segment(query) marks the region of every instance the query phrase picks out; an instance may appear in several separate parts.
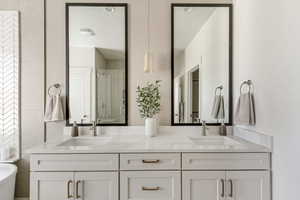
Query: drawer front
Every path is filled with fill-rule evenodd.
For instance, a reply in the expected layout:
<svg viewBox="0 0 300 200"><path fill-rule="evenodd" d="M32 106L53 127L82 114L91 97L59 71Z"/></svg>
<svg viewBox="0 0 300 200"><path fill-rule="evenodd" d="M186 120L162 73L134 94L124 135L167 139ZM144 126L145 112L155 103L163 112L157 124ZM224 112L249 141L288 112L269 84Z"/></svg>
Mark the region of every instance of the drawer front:
<svg viewBox="0 0 300 200"><path fill-rule="evenodd" d="M268 153L182 153L182 166L183 170L241 170L248 169L257 170L265 170L270 169L270 159Z"/></svg>
<svg viewBox="0 0 300 200"><path fill-rule="evenodd" d="M148 199L173 200L180 200L181 196L180 176L180 172L174 171L173 172L167 171L144 171L132 172L128 171L124 172L125 171L121 172L120 183L121 187L120 188L120 200L125 200Z"/></svg>
<svg viewBox="0 0 300 200"><path fill-rule="evenodd" d="M164 169L172 170L176 170L181 168L181 157L179 153L166 153L162 154L154 153L146 153L144 154L121 154L120 157L120 166L121 170L166 170Z"/></svg>
<svg viewBox="0 0 300 200"><path fill-rule="evenodd" d="M119 158L118 154L70 154L66 155L62 154L50 155L44 154L42 155L32 155L30 160L31 166L31 171L97 171L114 170L118 170L118 166Z"/></svg>

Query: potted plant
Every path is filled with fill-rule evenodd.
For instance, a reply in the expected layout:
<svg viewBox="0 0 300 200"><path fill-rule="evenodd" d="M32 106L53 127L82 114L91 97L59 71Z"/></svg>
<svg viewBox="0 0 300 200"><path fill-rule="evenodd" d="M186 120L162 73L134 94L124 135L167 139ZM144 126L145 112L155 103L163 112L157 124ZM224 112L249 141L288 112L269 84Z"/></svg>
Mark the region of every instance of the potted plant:
<svg viewBox="0 0 300 200"><path fill-rule="evenodd" d="M159 89L160 87L160 82L161 81L157 80L153 83L149 83L149 81L146 86L142 87L138 86L137 89L137 98L136 100L139 111L142 118L145 119L145 135L151 137L155 136L157 134L158 130L158 122L156 118L155 118L158 113L159 113L160 109L160 100L161 98Z"/></svg>

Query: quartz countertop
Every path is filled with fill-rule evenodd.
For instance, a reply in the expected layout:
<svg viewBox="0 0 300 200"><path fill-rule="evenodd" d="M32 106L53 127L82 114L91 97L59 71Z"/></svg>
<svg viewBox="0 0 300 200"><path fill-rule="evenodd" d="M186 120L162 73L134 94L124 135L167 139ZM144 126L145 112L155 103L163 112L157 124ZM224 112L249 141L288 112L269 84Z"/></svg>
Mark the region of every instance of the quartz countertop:
<svg viewBox="0 0 300 200"><path fill-rule="evenodd" d="M232 145L228 144L224 145L205 144L199 145L192 141L190 136L184 135L161 134L152 138L148 138L143 135L132 135L120 135L102 136L92 137L88 136L82 137L77 137L76 140L84 139L97 140L99 141L106 140L103 144L93 145L77 145L65 146L60 144L65 141L56 142L58 143L44 144L27 150L27 153L32 154L60 154L93 153L140 153L163 152L233 152L248 152L252 153L259 152L272 152L269 148L249 142L238 137L232 136L226 136L229 138L237 142L239 144ZM205 137L210 138L211 136L202 136L203 139ZM212 136L214 137L222 137L220 136ZM192 136L193 137L197 138L197 136Z"/></svg>

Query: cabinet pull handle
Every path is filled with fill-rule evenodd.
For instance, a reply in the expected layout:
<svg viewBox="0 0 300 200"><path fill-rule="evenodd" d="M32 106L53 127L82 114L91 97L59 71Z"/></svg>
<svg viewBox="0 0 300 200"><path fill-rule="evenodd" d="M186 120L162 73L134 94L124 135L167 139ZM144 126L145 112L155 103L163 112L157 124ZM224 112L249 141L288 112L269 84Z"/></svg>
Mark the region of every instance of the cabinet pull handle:
<svg viewBox="0 0 300 200"><path fill-rule="evenodd" d="M221 186L222 188L221 197L225 197L225 185L224 181L225 183L224 179L221 179Z"/></svg>
<svg viewBox="0 0 300 200"><path fill-rule="evenodd" d="M230 189L229 197L233 197L233 183L232 179L229 179Z"/></svg>
<svg viewBox="0 0 300 200"><path fill-rule="evenodd" d="M159 163L161 161L157 159L158 160L142 160L143 163Z"/></svg>
<svg viewBox="0 0 300 200"><path fill-rule="evenodd" d="M76 199L80 199L81 197L79 194L79 185L81 182L79 179L76 183Z"/></svg>
<svg viewBox="0 0 300 200"><path fill-rule="evenodd" d="M156 186L158 187L144 187L143 185L142 190L145 191L156 191L160 190L160 187Z"/></svg>
<svg viewBox="0 0 300 200"><path fill-rule="evenodd" d="M70 185L74 183L72 182L74 181L70 180L67 182L67 199L73 198L73 196L74 195L70 194Z"/></svg>

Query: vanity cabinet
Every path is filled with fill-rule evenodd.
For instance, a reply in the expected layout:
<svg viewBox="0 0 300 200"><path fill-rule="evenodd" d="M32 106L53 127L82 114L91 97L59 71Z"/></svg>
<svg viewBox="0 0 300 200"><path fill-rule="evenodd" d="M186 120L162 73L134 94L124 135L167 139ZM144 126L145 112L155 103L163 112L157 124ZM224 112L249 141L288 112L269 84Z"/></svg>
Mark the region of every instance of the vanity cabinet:
<svg viewBox="0 0 300 200"><path fill-rule="evenodd" d="M130 153L108 154L35 154L31 155L31 200L143 200L150 200L154 199L159 200L271 200L270 175L270 153L178 153Z"/></svg>
<svg viewBox="0 0 300 200"><path fill-rule="evenodd" d="M270 179L268 171L184 171L182 174L182 184L183 200L232 200L270 200Z"/></svg>
<svg viewBox="0 0 300 200"><path fill-rule="evenodd" d="M182 199L185 200L223 200L225 196L225 171L185 171L183 172L182 173Z"/></svg>
<svg viewBox="0 0 300 200"><path fill-rule="evenodd" d="M118 184L118 172L77 172L74 174L75 188L75 199L80 200L78 199L87 200L118 200L119 195Z"/></svg>
<svg viewBox="0 0 300 200"><path fill-rule="evenodd" d="M226 174L227 186L226 184L227 192L227 197L229 197L229 199L236 200L267 200L271 199L270 196L271 192L270 187L270 172L268 171L227 171Z"/></svg>
<svg viewBox="0 0 300 200"><path fill-rule="evenodd" d="M270 200L270 154L264 153L182 153L182 186L183 200L260 200Z"/></svg>
<svg viewBox="0 0 300 200"><path fill-rule="evenodd" d="M30 179L30 199L33 200L64 200L71 199L70 195L74 193L74 174L71 172L31 172Z"/></svg>
<svg viewBox="0 0 300 200"><path fill-rule="evenodd" d="M144 200L148 199L165 200L181 200L181 173L178 171L131 171L129 172L120 172L120 200L137 200L135 199Z"/></svg>
<svg viewBox="0 0 300 200"><path fill-rule="evenodd" d="M38 154L36 155L32 155L30 159L30 165L31 171L100 171L98 170L105 171L118 170L119 166L119 154Z"/></svg>
<svg viewBox="0 0 300 200"><path fill-rule="evenodd" d="M120 154L120 169L123 170L180 170L181 168L181 154L179 153L149 153L145 154Z"/></svg>
<svg viewBox="0 0 300 200"><path fill-rule="evenodd" d="M31 199L34 200L84 200L118 200L118 172L31 172Z"/></svg>

